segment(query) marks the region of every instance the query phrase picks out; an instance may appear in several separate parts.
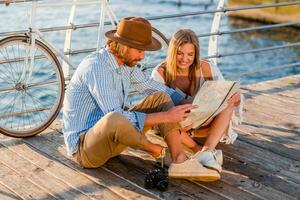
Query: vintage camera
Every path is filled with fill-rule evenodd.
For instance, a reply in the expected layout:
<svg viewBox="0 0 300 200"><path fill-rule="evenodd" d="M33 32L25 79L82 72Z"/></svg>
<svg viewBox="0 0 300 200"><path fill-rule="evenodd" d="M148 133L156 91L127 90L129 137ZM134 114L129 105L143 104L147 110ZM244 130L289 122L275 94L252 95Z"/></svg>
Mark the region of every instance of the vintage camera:
<svg viewBox="0 0 300 200"><path fill-rule="evenodd" d="M168 178L164 169L165 168L157 168L155 169L150 171L146 174L144 182L144 186L147 190L148 189L156 188L161 191L166 191L168 187Z"/></svg>

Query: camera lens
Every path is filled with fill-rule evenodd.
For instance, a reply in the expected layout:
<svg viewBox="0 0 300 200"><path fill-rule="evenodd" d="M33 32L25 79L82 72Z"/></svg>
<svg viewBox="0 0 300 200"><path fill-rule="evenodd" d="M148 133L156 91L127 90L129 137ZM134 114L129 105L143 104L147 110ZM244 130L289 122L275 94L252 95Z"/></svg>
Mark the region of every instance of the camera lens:
<svg viewBox="0 0 300 200"><path fill-rule="evenodd" d="M157 184L157 189L160 191L166 191L168 187L168 180L167 179L164 179L160 180Z"/></svg>
<svg viewBox="0 0 300 200"><path fill-rule="evenodd" d="M163 168L158 168L148 172L145 177L144 187L147 189L157 188L158 190L162 191L166 191L168 187L168 179Z"/></svg>

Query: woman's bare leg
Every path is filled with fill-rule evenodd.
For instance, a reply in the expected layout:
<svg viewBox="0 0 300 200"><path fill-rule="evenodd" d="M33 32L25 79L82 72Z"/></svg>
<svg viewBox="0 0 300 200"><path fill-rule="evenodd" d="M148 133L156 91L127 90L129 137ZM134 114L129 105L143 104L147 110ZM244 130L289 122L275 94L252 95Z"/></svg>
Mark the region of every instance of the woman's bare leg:
<svg viewBox="0 0 300 200"><path fill-rule="evenodd" d="M233 111L233 105L229 105L227 108L217 115L211 123L208 130L208 136L203 146L203 149L214 150L217 145L222 137L223 136L225 135L229 125L229 123L231 119Z"/></svg>
<svg viewBox="0 0 300 200"><path fill-rule="evenodd" d="M193 137L189 136L187 132L182 131L180 135L181 140L182 144L183 144L189 148L195 153L199 151L201 151L202 147L195 142L192 138Z"/></svg>

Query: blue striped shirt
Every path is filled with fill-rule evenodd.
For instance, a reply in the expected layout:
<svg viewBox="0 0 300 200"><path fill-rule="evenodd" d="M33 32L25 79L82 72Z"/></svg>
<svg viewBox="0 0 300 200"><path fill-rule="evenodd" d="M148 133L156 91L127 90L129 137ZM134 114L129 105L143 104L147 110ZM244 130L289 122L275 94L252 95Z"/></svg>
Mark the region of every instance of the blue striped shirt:
<svg viewBox="0 0 300 200"><path fill-rule="evenodd" d="M94 53L88 56L82 61L72 77L67 89L63 107L63 124L62 128L64 135L64 139L67 147L68 155L74 154L78 148L80 135L84 133L94 126L104 115L110 112L118 112L123 114L133 125L139 132L144 128L145 113L124 111L124 107L128 97L129 89L133 88L140 92L140 93L149 94L156 91L163 91L169 94L175 104L179 103L183 98L181 95L172 89L167 87L163 84L150 79L137 67L119 66L114 57L106 48L102 48L99 52Z"/></svg>

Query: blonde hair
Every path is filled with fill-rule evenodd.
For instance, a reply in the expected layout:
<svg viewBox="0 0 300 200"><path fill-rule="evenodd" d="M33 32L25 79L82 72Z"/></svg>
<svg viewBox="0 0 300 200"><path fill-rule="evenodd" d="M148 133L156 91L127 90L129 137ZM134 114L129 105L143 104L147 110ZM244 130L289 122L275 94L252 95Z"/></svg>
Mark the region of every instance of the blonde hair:
<svg viewBox="0 0 300 200"><path fill-rule="evenodd" d="M107 43L107 45L109 52L113 54L122 60L126 59L125 57L128 51L129 47L120 43L116 41L110 40L108 40Z"/></svg>
<svg viewBox="0 0 300 200"><path fill-rule="evenodd" d="M166 67L164 75L165 75L165 80L166 84L174 88L176 88L177 65L177 60L176 58L179 47L183 45L184 44L190 43L194 45L195 51L195 56L194 60L192 64L189 68L189 78L191 85L190 83L189 95L194 95L198 89L199 85L199 80L201 72L200 71L200 47L198 38L196 34L192 30L188 29L181 29L174 33L170 41L166 60Z"/></svg>

